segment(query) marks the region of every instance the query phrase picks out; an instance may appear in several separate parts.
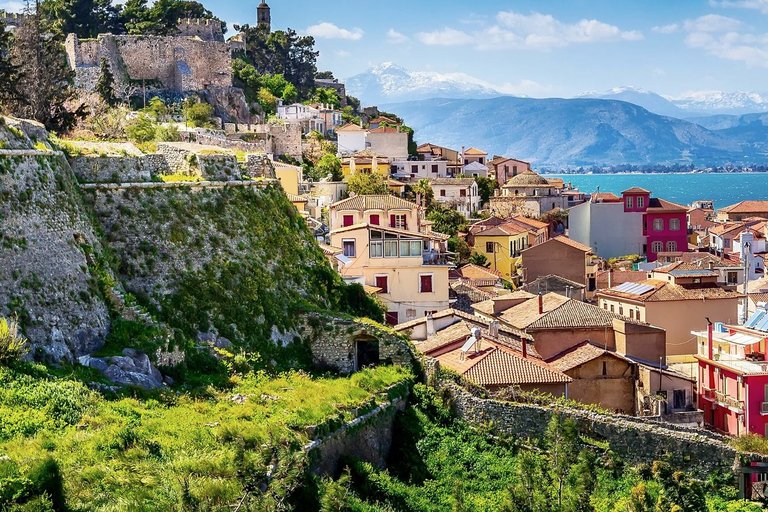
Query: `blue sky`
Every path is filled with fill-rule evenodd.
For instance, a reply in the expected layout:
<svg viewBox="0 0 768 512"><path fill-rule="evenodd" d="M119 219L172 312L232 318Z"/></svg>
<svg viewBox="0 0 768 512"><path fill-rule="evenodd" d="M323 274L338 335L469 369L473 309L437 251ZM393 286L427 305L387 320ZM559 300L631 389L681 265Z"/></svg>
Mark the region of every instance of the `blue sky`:
<svg viewBox="0 0 768 512"><path fill-rule="evenodd" d="M319 52L318 69L331 70L342 79L389 60L412 71L464 72L484 80L503 92L536 96L570 96L586 91L600 91L629 84L674 97L689 91L710 90L768 92L768 0L612 0L506 1L410 0L358 1L270 0L274 29L292 28L303 34L315 35ZM218 16L232 23L254 23L259 0L201 0ZM16 0L0 0L0 7L14 7Z"/></svg>

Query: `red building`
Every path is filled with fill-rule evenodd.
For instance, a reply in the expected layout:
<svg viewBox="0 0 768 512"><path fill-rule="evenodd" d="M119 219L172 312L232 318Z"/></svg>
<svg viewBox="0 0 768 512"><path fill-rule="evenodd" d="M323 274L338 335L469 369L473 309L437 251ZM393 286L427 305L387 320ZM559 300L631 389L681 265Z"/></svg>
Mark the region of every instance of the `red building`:
<svg viewBox="0 0 768 512"><path fill-rule="evenodd" d="M622 192L625 213L643 213L642 226L647 258L649 262L655 261L659 252L687 252L688 245L687 232L687 207L658 198L650 198L651 191L635 187Z"/></svg>
<svg viewBox="0 0 768 512"><path fill-rule="evenodd" d="M695 357L698 361L698 389L699 407L702 411L705 424L729 435L739 436L748 432L768 437L768 352L765 347L768 336L768 313L762 304L743 326L710 325L707 331L693 333L698 337L698 353Z"/></svg>

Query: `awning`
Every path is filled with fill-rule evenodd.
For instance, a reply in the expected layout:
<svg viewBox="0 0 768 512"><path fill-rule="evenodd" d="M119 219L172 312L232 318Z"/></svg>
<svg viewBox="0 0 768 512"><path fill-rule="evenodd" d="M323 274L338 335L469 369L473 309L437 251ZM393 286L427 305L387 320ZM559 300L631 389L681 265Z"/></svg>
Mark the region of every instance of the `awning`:
<svg viewBox="0 0 768 512"><path fill-rule="evenodd" d="M734 334L723 336L715 336L713 340L720 342L725 342L731 344L742 346L747 346L756 344L761 342L763 338L747 334L741 333L734 333Z"/></svg>
<svg viewBox="0 0 768 512"><path fill-rule="evenodd" d="M351 260L347 257L342 254L337 254L333 256L344 265L351 263Z"/></svg>

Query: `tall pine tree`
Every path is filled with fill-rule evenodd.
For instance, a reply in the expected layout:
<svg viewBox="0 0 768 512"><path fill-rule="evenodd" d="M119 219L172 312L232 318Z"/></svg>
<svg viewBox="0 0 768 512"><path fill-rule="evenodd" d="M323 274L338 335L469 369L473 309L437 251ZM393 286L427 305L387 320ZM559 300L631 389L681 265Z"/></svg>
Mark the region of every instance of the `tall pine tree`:
<svg viewBox="0 0 768 512"><path fill-rule="evenodd" d="M67 110L67 103L77 97L73 85L74 72L68 66L61 37L41 14L37 2L34 8L26 7L28 16L15 32L11 56L12 63L18 68L17 88L20 93L17 99L9 104L15 115L36 120L44 124L47 128L58 131L70 128L82 113L83 107L74 112Z"/></svg>
<svg viewBox="0 0 768 512"><path fill-rule="evenodd" d="M116 96L114 88L114 77L110 69L106 59L102 58L100 65L100 75L96 87L96 91L104 102L111 107L113 107L118 104L118 99Z"/></svg>
<svg viewBox="0 0 768 512"><path fill-rule="evenodd" d="M16 87L16 76L17 70L12 61L11 57L12 39L12 35L3 22L0 22L0 105L4 105L15 98L18 93Z"/></svg>

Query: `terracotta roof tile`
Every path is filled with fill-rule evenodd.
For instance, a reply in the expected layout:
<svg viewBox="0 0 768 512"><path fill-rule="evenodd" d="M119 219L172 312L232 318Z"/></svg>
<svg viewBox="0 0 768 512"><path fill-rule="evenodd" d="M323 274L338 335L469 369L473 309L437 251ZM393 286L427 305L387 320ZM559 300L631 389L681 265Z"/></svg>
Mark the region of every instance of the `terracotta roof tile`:
<svg viewBox="0 0 768 512"><path fill-rule="evenodd" d="M352 123L348 123L343 126L336 129L336 132L343 131L364 131L364 129L357 125Z"/></svg>
<svg viewBox="0 0 768 512"><path fill-rule="evenodd" d="M528 330L549 329L557 329L599 327L612 326L613 320L618 319L635 324L642 324L642 323L608 311L602 308L576 300L569 300L548 313L545 307L545 314L527 326Z"/></svg>
<svg viewBox="0 0 768 512"><path fill-rule="evenodd" d="M653 287L649 291L639 294L618 291L614 288L606 290L602 290L597 293L600 296L624 298L640 302L657 302L687 300L701 300L702 298L713 299L726 299L742 297L740 293L732 291L728 291L721 288L714 283L706 283L698 285L678 285L663 281L653 279L649 279L640 283Z"/></svg>
<svg viewBox="0 0 768 512"><path fill-rule="evenodd" d="M530 229L511 223L506 223L501 225L495 226L479 232L474 235L476 239L481 237L512 236L526 233Z"/></svg>
<svg viewBox="0 0 768 512"><path fill-rule="evenodd" d="M588 362L596 359L606 354L631 364L635 364L631 360L612 351L607 350L602 347L596 345L590 341L585 341L560 353L548 359L546 362L559 371L564 372L571 370Z"/></svg>
<svg viewBox="0 0 768 512"><path fill-rule="evenodd" d="M627 271L618 270L613 272L611 279L611 286L617 286L626 282L632 282L636 283L644 281L648 278L648 273L645 271ZM598 271L596 282L597 289L605 289L609 288L608 283L608 278L610 271Z"/></svg>
<svg viewBox="0 0 768 512"><path fill-rule="evenodd" d="M646 211L659 212L687 212L688 208L685 206L662 199L658 198L650 198L648 207Z"/></svg>
<svg viewBox="0 0 768 512"><path fill-rule="evenodd" d="M591 253L593 252L592 248L588 246L576 241L569 238L564 235L560 235L549 240L551 241L556 241L575 248L585 252Z"/></svg>
<svg viewBox="0 0 768 512"><path fill-rule="evenodd" d="M498 294L481 289L469 280L460 279L454 281L449 284L450 288L458 294L465 295L467 296L471 304L473 304L488 300L496 296Z"/></svg>
<svg viewBox="0 0 768 512"><path fill-rule="evenodd" d="M407 133L402 131L401 132L398 128L392 127L378 127L378 128L371 130L370 129L370 133Z"/></svg>
<svg viewBox="0 0 768 512"><path fill-rule="evenodd" d="M464 155L477 156L486 156L487 152L474 148L469 148L464 151Z"/></svg>
<svg viewBox="0 0 768 512"><path fill-rule="evenodd" d="M458 268L457 271L461 277L472 279L492 279L496 280L501 277L501 273L497 271L474 264L470 263Z"/></svg>
<svg viewBox="0 0 768 512"><path fill-rule="evenodd" d="M472 178L433 178L428 181L433 185L452 185L466 187L470 187L476 181Z"/></svg>
<svg viewBox="0 0 768 512"><path fill-rule="evenodd" d="M376 209L380 210L395 209L406 209L410 210L420 208L417 204L389 194L381 195L359 195L333 203L328 207L333 210L352 210L363 211Z"/></svg>
<svg viewBox="0 0 768 512"><path fill-rule="evenodd" d="M549 293L542 296L544 314L539 314L538 298L531 298L520 304L512 307L501 313L498 317L508 324L518 329L525 329L545 315L569 300L567 297L554 293Z"/></svg>
<svg viewBox="0 0 768 512"><path fill-rule="evenodd" d="M297 195L290 193L286 193L286 195L291 202L307 202L309 198L305 195Z"/></svg>
<svg viewBox="0 0 768 512"><path fill-rule="evenodd" d="M525 358L520 354L507 349L498 348L489 351L474 364L464 371L464 376L478 385L485 386L532 385L541 384L568 383L574 380L545 362L529 357Z"/></svg>
<svg viewBox="0 0 768 512"><path fill-rule="evenodd" d="M768 200L746 200L726 207L720 208L720 211L728 213L763 213L768 212Z"/></svg>
<svg viewBox="0 0 768 512"><path fill-rule="evenodd" d="M612 193L592 193L591 198L592 202L617 203L621 203L622 199L618 196Z"/></svg>
<svg viewBox="0 0 768 512"><path fill-rule="evenodd" d="M343 249L326 244L322 243L318 243L321 249L326 256L332 256L334 255L343 253Z"/></svg>
<svg viewBox="0 0 768 512"><path fill-rule="evenodd" d="M621 192L623 194L650 194L651 192L645 189L638 187L633 187L628 189Z"/></svg>
<svg viewBox="0 0 768 512"><path fill-rule="evenodd" d="M550 225L548 223L533 219L521 216L516 216L511 218L509 222L512 222L520 224L526 225L534 229L539 229L546 228Z"/></svg>
<svg viewBox="0 0 768 512"><path fill-rule="evenodd" d="M413 345L421 352L428 355L445 347L454 343L463 342L471 335L471 327L464 321L460 321L439 331L424 341L416 342Z"/></svg>

